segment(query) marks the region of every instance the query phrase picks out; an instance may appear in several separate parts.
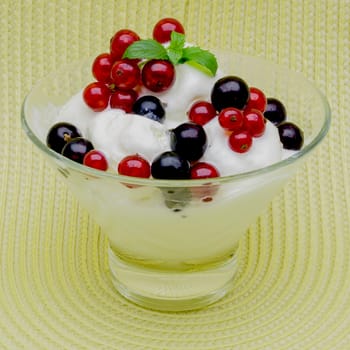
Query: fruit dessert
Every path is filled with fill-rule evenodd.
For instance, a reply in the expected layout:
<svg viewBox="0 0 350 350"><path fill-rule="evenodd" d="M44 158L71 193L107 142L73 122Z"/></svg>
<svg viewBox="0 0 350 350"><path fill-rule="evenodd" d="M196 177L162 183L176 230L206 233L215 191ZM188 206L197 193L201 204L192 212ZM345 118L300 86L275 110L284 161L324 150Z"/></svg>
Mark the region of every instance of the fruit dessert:
<svg viewBox="0 0 350 350"><path fill-rule="evenodd" d="M92 63L92 73L95 79L67 102L61 109L54 123L48 132L46 142L49 147L76 162L101 170L134 177L162 179L200 179L226 176L262 168L277 162L303 147L303 132L298 126L287 120L286 108L279 99L267 97L259 87L250 86L242 77L227 75L221 70L214 55L207 51L186 42L184 28L176 19L164 18L153 27L153 39L142 40L133 30L121 29L111 38L109 52L98 55Z"/></svg>
<svg viewBox="0 0 350 350"><path fill-rule="evenodd" d="M211 302L222 296L230 288L237 266L239 242L249 227L296 170L300 153L284 162L280 161L308 146L303 145L303 131L291 121L291 112L302 123L307 136L305 144L310 145L310 118L308 114L315 101L306 91L299 93L300 84L283 70L282 75L276 65L230 52L211 53L190 43L186 38L183 26L176 19L166 18L155 24L152 39L142 39L131 29L118 30L111 40L108 52L102 53L90 61L66 67L64 71L45 81L29 100L26 109L31 111L33 128L41 141L40 146L49 155L79 202L91 215L109 240L109 260L114 283L120 292L135 301L151 307L167 309L185 309L207 304L188 301L203 298ZM158 300L168 301L185 300L187 306L160 306ZM144 297L155 302L142 303Z"/></svg>

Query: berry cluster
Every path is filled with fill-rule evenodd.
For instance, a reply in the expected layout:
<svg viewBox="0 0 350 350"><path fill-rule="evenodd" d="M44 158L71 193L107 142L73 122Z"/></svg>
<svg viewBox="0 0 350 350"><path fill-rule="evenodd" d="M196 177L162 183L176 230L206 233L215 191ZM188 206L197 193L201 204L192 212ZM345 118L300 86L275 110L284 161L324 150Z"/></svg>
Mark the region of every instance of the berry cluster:
<svg viewBox="0 0 350 350"><path fill-rule="evenodd" d="M151 163L137 154L128 156L122 159L118 166L118 173L122 175L142 177L147 178L151 176L156 179L202 179L216 177L220 176L218 170L210 164L198 161L205 152L207 145L207 139L205 131L201 125L191 122L185 122L170 131L170 144L171 150L159 154Z"/></svg>
<svg viewBox="0 0 350 350"><path fill-rule="evenodd" d="M92 109L97 112L102 111L108 107L122 109L128 113L133 112L133 107L138 97L138 93L142 85L152 92L161 92L166 90L173 84L175 77L175 68L171 61L164 59L152 59L146 60L125 58L125 52L132 44L141 40L138 34L129 29L121 29L114 34L110 41L110 50L106 53L102 53L95 58L92 65L92 74L96 80L86 86L83 92L83 97L86 104ZM177 20L170 18L164 18L155 25L153 31L153 39L161 44L170 41L172 31L184 34L184 30L181 24Z"/></svg>
<svg viewBox="0 0 350 350"><path fill-rule="evenodd" d="M299 150L303 144L303 133L297 125L286 121L286 110L283 104L275 98L267 98L262 90L255 87L249 87L244 80L236 76L225 76L216 81L211 91L210 102L202 100L194 102L187 111L188 120L169 131L170 137L170 150L160 154L150 163L139 154L126 155L119 163L116 171L121 175L144 178L167 179L206 179L220 176L219 171L212 165L200 160L207 148L207 137L203 126L215 118L227 135L229 147L235 152L242 153L248 152L256 138L264 135L267 119L278 128L281 142L286 149ZM106 107L121 109L128 113L134 113L161 123L164 123L166 111L160 99L151 94L164 91L172 86L175 78L175 65L190 60L200 63L210 74L215 75L217 67L216 59L212 54L197 47L185 48L184 28L176 19L164 18L153 27L153 39L143 41L133 30L125 29L117 31L110 41L110 51L97 56L92 65L92 74L96 80L85 87L83 91L83 100L95 112L103 111ZM108 162L103 153L95 149L91 142L82 136L80 132L75 126L68 123L57 123L50 130L47 136L47 145L55 151L81 164L104 171L108 169ZM139 93L143 86L152 92L140 97Z"/></svg>
<svg viewBox="0 0 350 350"><path fill-rule="evenodd" d="M198 162L205 152L207 145L207 137L204 129L202 125L190 121L181 124L170 131L170 143L171 151L164 152L154 159L151 165L151 173L154 178L163 179L202 179L216 177L220 176L218 170L213 166L205 162Z"/></svg>
<svg viewBox="0 0 350 350"><path fill-rule="evenodd" d="M251 147L254 137L259 137L263 135L265 130L265 121L263 113L266 105L266 97L262 91L254 87L249 87L241 78L233 76L227 76L218 80L214 85L211 94L211 102L205 101L198 101L191 106L188 112L188 116L191 121L204 125L216 116L221 127L226 130L229 135L228 141L231 149L236 152L241 153L247 152Z"/></svg>
<svg viewBox="0 0 350 350"><path fill-rule="evenodd" d="M303 131L295 124L291 122L287 121L287 116L285 106L278 99L274 98L268 98L266 108L264 114L266 119L270 120L278 129L280 140L283 145L284 149L295 150L299 150L303 147L304 139Z"/></svg>
<svg viewBox="0 0 350 350"><path fill-rule="evenodd" d="M136 42L142 43L137 33L128 29L124 29L117 31L110 41L110 51L97 56L92 65L92 74L96 80L85 87L83 91L83 99L90 108L97 112L102 111L108 107L122 109L127 113L131 112L149 118L163 124L165 117L165 111L162 103L156 96L150 95L139 96L139 92L142 86L155 93L164 91L170 88L175 78L175 71L174 64L183 63L188 59L195 60L196 56L189 51L182 50L185 38L179 35L175 38L174 33L185 34L182 24L173 18L164 18L157 22L153 29L153 40L161 44L170 43L167 55L161 58L151 58L155 50L159 49L154 42L145 40L144 46L139 46L136 50L139 57L125 58L128 49ZM206 178L219 176L218 172L212 165L202 162L198 163L192 171L191 164L202 156L206 147L206 135L200 123L185 123L171 131L172 139L171 143L172 151L161 154L151 164L139 154L128 155L119 162L117 169L119 174L129 176L147 178L151 176L155 178L179 179L192 178ZM209 53L198 49L196 53L205 57L209 70L215 73L216 67ZM102 169L97 163L91 162L83 164ZM143 47L147 49L151 54L142 50Z"/></svg>
<svg viewBox="0 0 350 350"><path fill-rule="evenodd" d="M249 87L245 81L238 77L234 76L227 76L220 79L215 83L211 93L211 102L205 101L197 101L192 105L187 113L190 120L196 124L204 125L216 117L221 127L227 131L228 135L228 144L233 151L240 153L245 153L251 148L254 139L263 135L265 131L266 119L275 124L278 129L281 142L286 149L299 150L303 144L303 134L299 127L292 123L286 121L286 110L283 104L275 98L267 98L262 90L255 87Z"/></svg>
<svg viewBox="0 0 350 350"><path fill-rule="evenodd" d="M92 143L87 139L83 137L80 131L72 124L65 122L59 122L51 127L47 135L46 142L47 146L53 150L78 163L104 171L108 169L108 163L106 158L103 153L95 149Z"/></svg>

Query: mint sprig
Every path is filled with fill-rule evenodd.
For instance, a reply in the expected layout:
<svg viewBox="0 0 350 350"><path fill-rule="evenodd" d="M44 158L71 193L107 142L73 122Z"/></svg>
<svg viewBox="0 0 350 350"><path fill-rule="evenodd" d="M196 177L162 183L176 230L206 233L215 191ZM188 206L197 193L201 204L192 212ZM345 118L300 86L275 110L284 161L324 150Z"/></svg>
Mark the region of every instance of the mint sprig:
<svg viewBox="0 0 350 350"><path fill-rule="evenodd" d="M169 45L165 47L155 40L149 39L136 41L129 46L124 53L123 58L136 59L161 59L168 60L175 65L187 62L210 75L215 76L218 66L216 58L212 53L199 47L193 46L185 47L185 35L174 31L171 34L171 39Z"/></svg>

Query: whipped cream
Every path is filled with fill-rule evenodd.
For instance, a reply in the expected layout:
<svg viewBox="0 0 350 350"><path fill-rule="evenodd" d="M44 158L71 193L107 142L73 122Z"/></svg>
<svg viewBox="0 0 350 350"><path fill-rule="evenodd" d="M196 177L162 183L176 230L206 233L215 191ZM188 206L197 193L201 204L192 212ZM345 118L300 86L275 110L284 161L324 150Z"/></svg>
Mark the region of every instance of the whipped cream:
<svg viewBox="0 0 350 350"><path fill-rule="evenodd" d="M82 96L82 91L72 97L63 107L56 118L56 122L69 122L78 127L84 136L92 142L95 148L103 152L107 157L111 170L115 172L116 166L123 157L136 153L142 156L150 162L161 153L170 149L170 135L169 130L182 123L188 121L188 117L186 113L190 108L191 104L198 100L209 100L212 87L221 74L211 77L199 70L187 64L176 65L176 80L171 88L161 93L153 93L143 88L141 95L151 94L157 96L165 106L166 118L164 124L136 114L127 113L120 109L114 109L108 108L101 112L95 112L86 105ZM283 148L279 138L278 130L271 122L267 121L265 133L261 136L254 139L251 149L245 153L237 153L231 150L228 144L228 135L218 122L218 118L215 118L204 126L207 135L208 143L207 149L200 161L208 162L217 168L221 176L225 176L249 171L268 166L285 158Z"/></svg>
<svg viewBox="0 0 350 350"><path fill-rule="evenodd" d="M211 89L214 84L223 74L218 70L217 74L213 77L208 75L186 63L184 64L175 65L176 75L176 79L170 89L160 93L154 93L143 87L141 91L141 95L153 95L159 98L164 105L166 112L167 124L170 125L175 126L187 120L186 112L194 101L201 100L210 100L210 95Z"/></svg>
<svg viewBox="0 0 350 350"><path fill-rule="evenodd" d="M208 147L201 160L212 164L217 167L221 176L225 176L244 172L258 169L272 164L281 160L283 151L282 145L279 138L278 130L271 122L267 121L265 131L263 135L253 139L253 143L248 152L243 153L239 153L232 151L228 144L228 136L225 130L219 124L216 117L204 126L208 140Z"/></svg>
<svg viewBox="0 0 350 350"><path fill-rule="evenodd" d="M70 99L64 106L59 113L56 121L62 121L72 123L81 131L82 135L91 141L95 148L103 152L108 159L110 167L115 169L115 167L123 157L136 153L142 156L150 162L159 154L170 149L170 141L169 132L167 126L160 123L139 115L127 113L120 109L115 109L109 108L101 112L95 112L85 105L81 91Z"/></svg>
<svg viewBox="0 0 350 350"><path fill-rule="evenodd" d="M111 109L104 112L100 112L92 122L89 131L90 139L96 149L102 150L111 161L118 163L125 155L138 154L142 156L150 162L159 154L170 149L169 146L169 133L167 128L163 125L148 118L133 114L126 114L123 110L115 109Z"/></svg>

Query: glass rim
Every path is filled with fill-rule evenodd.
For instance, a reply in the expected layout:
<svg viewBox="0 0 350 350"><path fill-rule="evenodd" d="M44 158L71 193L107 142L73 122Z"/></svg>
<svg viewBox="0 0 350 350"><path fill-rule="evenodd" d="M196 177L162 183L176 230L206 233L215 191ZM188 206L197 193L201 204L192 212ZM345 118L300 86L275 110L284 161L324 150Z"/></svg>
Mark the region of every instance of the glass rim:
<svg viewBox="0 0 350 350"><path fill-rule="evenodd" d="M84 175L89 175L93 178L104 178L134 185L158 187L194 187L210 183L212 185L236 181L250 178L275 171L295 163L309 154L318 146L328 133L331 122L331 111L329 103L325 95L301 73L293 71L287 68L259 57L230 52L233 54L258 60L280 68L284 68L295 75L297 75L311 86L320 98L323 104L324 109L323 122L321 127L315 137L307 144L294 154L286 158L265 167L236 174L204 179L167 179L139 178L121 175L116 172L115 173L98 170L73 161L54 151L47 147L34 132L29 125L26 118L25 111L27 101L31 94L40 84L45 78L40 80L36 83L25 97L21 107L21 121L22 127L26 134L33 143L38 148L51 158ZM57 74L57 70L49 75Z"/></svg>

